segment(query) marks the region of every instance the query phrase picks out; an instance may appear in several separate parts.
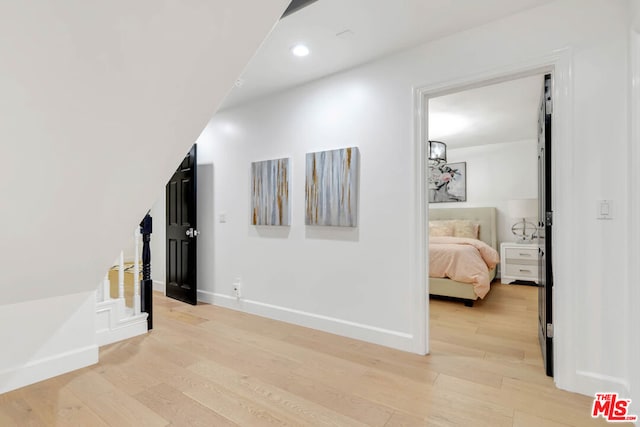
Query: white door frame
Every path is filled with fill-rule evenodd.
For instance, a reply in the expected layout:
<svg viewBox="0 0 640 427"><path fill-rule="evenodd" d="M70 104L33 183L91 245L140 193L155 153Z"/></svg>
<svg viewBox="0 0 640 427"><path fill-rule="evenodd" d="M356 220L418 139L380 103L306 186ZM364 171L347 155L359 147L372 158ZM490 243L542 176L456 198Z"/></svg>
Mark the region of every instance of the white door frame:
<svg viewBox="0 0 640 427"><path fill-rule="evenodd" d="M634 219L640 215L640 200L636 190L640 184L640 171L637 166L640 165L640 32L632 28L630 32L631 92L630 125L630 136L628 168L630 173L629 198L630 203L629 226L630 233L629 246L628 280L630 285L627 297L628 305L628 325L636 325L640 324L640 312L636 309L637 302L640 298L640 287L632 285L633 279L637 274L637 265L634 261L640 257L640 226ZM630 382L627 386L632 394L631 398L636 402L640 395L638 388L640 384L640 369L635 362L630 362L629 367L629 378ZM629 342L631 347L629 361L638 361L640 357L640 342L637 338L637 331L634 327L630 326L630 333ZM631 386L636 384L635 389Z"/></svg>
<svg viewBox="0 0 640 427"><path fill-rule="evenodd" d="M573 309L571 302L574 298L575 288L571 288L571 278L568 266L575 265L571 249L573 232L571 203L557 195L572 193L574 186L571 177L574 145L572 135L572 53L570 49L564 49L545 56L457 79L413 88L414 102L414 155L416 215L416 239L415 244L416 264L413 294L413 331L414 351L419 354L429 354L429 309L428 252L427 248L428 230L427 188L426 183L427 174L425 142L428 134L428 99L433 97L536 74L553 73L553 104L552 151L552 204L554 211L554 231L552 239L553 250L552 257L554 285L553 292L554 346L554 379L559 388L569 388L576 371L574 350L570 345L571 340L562 338L572 336Z"/></svg>

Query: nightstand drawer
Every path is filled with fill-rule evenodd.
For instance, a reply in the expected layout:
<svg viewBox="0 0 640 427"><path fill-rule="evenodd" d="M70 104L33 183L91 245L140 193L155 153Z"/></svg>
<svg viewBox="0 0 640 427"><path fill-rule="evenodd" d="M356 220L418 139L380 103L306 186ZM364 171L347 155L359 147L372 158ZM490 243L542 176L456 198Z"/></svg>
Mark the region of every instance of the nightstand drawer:
<svg viewBox="0 0 640 427"><path fill-rule="evenodd" d="M517 243L503 242L501 245L501 262L500 266L502 283L511 283L517 280L534 282L538 282L538 247L536 243Z"/></svg>
<svg viewBox="0 0 640 427"><path fill-rule="evenodd" d="M537 264L537 252L538 254L537 248L505 248L505 254L507 259L512 260L535 260Z"/></svg>
<svg viewBox="0 0 640 427"><path fill-rule="evenodd" d="M522 279L528 278L536 282L538 278L538 269L537 265L533 265L525 264L522 265L518 264L509 264L509 263L505 266L505 272L507 276L517 277Z"/></svg>

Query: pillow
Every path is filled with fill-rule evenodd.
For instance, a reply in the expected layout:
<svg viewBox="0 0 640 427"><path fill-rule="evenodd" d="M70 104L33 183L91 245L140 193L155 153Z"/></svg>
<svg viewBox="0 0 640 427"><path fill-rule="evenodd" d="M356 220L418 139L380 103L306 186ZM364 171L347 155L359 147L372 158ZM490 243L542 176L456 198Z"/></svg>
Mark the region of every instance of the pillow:
<svg viewBox="0 0 640 427"><path fill-rule="evenodd" d="M454 220L453 223L454 232L453 235L455 237L460 237L478 239L479 233L479 224L473 222L469 220Z"/></svg>
<svg viewBox="0 0 640 427"><path fill-rule="evenodd" d="M429 221L429 235L435 237L450 236L448 237L454 236L454 225L449 221L443 221Z"/></svg>
<svg viewBox="0 0 640 427"><path fill-rule="evenodd" d="M479 232L480 224L469 220L433 220L429 222L429 230L430 236L439 237L443 236L479 239Z"/></svg>

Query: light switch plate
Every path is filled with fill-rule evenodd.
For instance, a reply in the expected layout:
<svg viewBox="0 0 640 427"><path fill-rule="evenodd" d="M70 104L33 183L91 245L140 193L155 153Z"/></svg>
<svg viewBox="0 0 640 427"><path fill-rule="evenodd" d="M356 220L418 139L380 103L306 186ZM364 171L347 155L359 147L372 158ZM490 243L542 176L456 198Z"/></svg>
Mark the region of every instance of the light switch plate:
<svg viewBox="0 0 640 427"><path fill-rule="evenodd" d="M597 200L597 212L596 219L603 220L608 220L613 219L612 200Z"/></svg>

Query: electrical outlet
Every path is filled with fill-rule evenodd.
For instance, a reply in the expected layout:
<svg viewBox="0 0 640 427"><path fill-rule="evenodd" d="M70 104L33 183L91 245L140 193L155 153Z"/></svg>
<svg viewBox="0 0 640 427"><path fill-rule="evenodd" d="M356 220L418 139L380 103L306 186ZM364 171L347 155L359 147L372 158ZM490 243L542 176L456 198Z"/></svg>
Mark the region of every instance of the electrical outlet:
<svg viewBox="0 0 640 427"><path fill-rule="evenodd" d="M235 277L233 284L233 288L234 294L237 299L241 298L242 294L241 291L241 279L242 278L238 277L236 279Z"/></svg>

